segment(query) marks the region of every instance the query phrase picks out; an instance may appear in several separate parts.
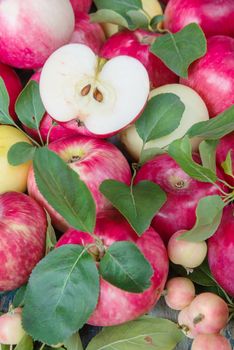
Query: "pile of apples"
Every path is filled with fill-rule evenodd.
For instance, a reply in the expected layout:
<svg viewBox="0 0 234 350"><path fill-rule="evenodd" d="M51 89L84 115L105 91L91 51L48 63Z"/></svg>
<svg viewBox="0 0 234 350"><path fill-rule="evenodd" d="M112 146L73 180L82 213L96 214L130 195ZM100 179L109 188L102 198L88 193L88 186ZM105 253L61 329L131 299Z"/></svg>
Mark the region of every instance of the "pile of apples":
<svg viewBox="0 0 234 350"><path fill-rule="evenodd" d="M207 292L196 295L194 284L188 278L178 277L168 280L169 260L174 264L183 266L188 271L197 267L207 258L213 277L230 297L234 297L234 220L232 203L225 207L221 223L214 235L205 242L194 243L176 239L195 225L197 204L203 197L222 194L228 183L233 192L233 174L224 174L222 164L231 150L229 161L233 161L234 136L233 132L223 137L219 142L216 153L217 172L222 180L221 187L214 183L202 182L192 178L166 153L155 156L137 169L137 173L132 177L130 163L139 163L143 144L135 125L150 99L161 94L172 93L178 96L185 107L179 127L170 134L146 143L145 150L156 147L164 149L173 141L184 136L188 129L196 123L215 117L234 104L234 0L142 0L143 8L150 18L164 14L163 18L155 31L144 28L131 31L110 23L95 23L90 20L91 0L0 0L0 76L4 81L9 97L9 113L16 125L0 124L0 292L12 291L26 284L34 268L44 258L49 215L58 239L55 249L68 244L90 245L94 243L93 237L84 232L75 230L66 220L46 199L40 191L34 175L33 162L27 159L23 164L13 166L8 163L8 150L19 141L48 147L73 169L87 186L94 200L97 217L95 232L106 248L117 241L130 241L136 244L152 267L151 287L141 293L130 293L113 286L101 277L99 301L88 322L92 325L101 326L117 325L137 318L149 312L163 294L169 307L179 311L178 324L188 337L195 338L192 350L230 350L231 346L220 333L227 324L229 316L228 304L219 296ZM128 222L102 193L99 189L104 180L116 180L128 186L148 180L160 186L168 196L166 202L153 218L150 226L140 238ZM175 33L194 22L200 25L207 39L207 53L190 65L187 78L179 77L159 58L150 51L150 44L169 31ZM23 86L18 74L22 77L26 71L31 73L30 79L39 83L41 99L46 111L38 127L40 133L18 121L15 104ZM14 345L19 343L25 333L22 324L22 308L18 307L0 317L0 344ZM194 161L201 163L198 148L201 140L194 137L191 141ZM0 91L0 115L5 113L1 105L4 95Z"/></svg>

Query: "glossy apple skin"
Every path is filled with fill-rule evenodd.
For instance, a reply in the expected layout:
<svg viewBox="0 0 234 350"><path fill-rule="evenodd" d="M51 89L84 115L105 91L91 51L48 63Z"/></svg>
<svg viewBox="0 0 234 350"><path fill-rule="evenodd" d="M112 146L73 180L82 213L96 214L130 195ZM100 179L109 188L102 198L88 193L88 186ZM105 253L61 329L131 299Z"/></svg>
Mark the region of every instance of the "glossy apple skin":
<svg viewBox="0 0 234 350"><path fill-rule="evenodd" d="M37 263L41 260L44 255L45 249L45 242L47 225L47 221L45 212L38 204L35 200L24 194L15 192L8 192L0 195L0 236L1 240L0 251L0 291L7 291L15 289L26 283L32 270Z"/></svg>
<svg viewBox="0 0 234 350"><path fill-rule="evenodd" d="M30 140L19 130L12 126L6 125L0 125L0 194L9 191L13 191L22 192L26 191L27 183L27 178L31 161L15 166L9 164L7 156L9 149L15 144L19 142L25 142L31 144Z"/></svg>
<svg viewBox="0 0 234 350"><path fill-rule="evenodd" d="M75 27L74 31L70 40L70 43L78 43L83 44L88 46L98 55L101 48L105 41L105 35L103 30L100 24L98 23L91 23L89 15L83 12L77 12L76 16Z"/></svg>
<svg viewBox="0 0 234 350"><path fill-rule="evenodd" d="M159 298L163 290L166 280L168 272L168 260L165 247L160 237L151 227L140 237L137 236L126 220L115 211L107 211L98 216L95 232L102 240L106 248L117 241L130 241L135 243L150 263L154 271L154 275L151 279L151 286L144 293L130 293L122 290L112 285L104 280L100 277L100 293L98 303L94 312L88 321L89 324L100 326L108 326L120 324L134 319L149 311L155 304ZM61 237L57 245L58 246L66 244L75 244L86 245L94 241L88 234L70 229Z"/></svg>
<svg viewBox="0 0 234 350"><path fill-rule="evenodd" d="M217 164L221 169L221 165L226 159L228 153L231 149L231 156L233 172L234 174L234 132L231 133L226 135L222 138L219 141L219 143L216 150L216 156ZM234 186L234 178L226 174L223 175L225 179L230 185Z"/></svg>
<svg viewBox="0 0 234 350"><path fill-rule="evenodd" d="M234 274L234 258L233 260L234 252L234 219L233 215L234 211L234 205L230 205L225 207L221 223L216 232L208 241L208 260L211 271L214 277L224 290L234 297L234 282L233 278Z"/></svg>
<svg viewBox="0 0 234 350"><path fill-rule="evenodd" d="M80 12L87 13L88 13L90 9L92 4L92 0L70 0L70 2L72 6L75 16L79 15Z"/></svg>
<svg viewBox="0 0 234 350"><path fill-rule="evenodd" d="M97 212L111 207L110 202L99 192L99 187L104 180L109 179L114 179L129 184L131 180L131 171L127 161L119 150L112 144L104 140L81 136L70 136L72 137L62 139L52 143L49 145L49 149L58 154L64 161L68 163L71 168L78 173L81 179L85 182L92 194L95 202ZM39 191L34 178L33 168L31 167L28 178L28 189L29 195L36 199L49 213L52 219L52 222L57 229L61 231L65 231L69 228L69 224L52 208L44 198ZM75 162L71 160L71 156L78 156L81 158Z"/></svg>
<svg viewBox="0 0 234 350"><path fill-rule="evenodd" d="M19 68L33 69L41 67L52 52L64 44L68 43L74 28L74 14L69 0L49 0L51 1L43 0L38 1L30 0L9 0L0 2L0 20L1 24L0 41L0 61L11 66Z"/></svg>
<svg viewBox="0 0 234 350"><path fill-rule="evenodd" d="M167 5L165 11L165 16L164 27L168 29L173 33L179 31L187 25L194 22L200 25L206 36L209 37L217 35L221 35L234 36L234 28L233 24L234 12L234 4L233 0L170 0Z"/></svg>
<svg viewBox="0 0 234 350"><path fill-rule="evenodd" d="M48 141L49 143L58 140L62 138L68 137L79 134L82 134L82 132L74 128L75 129L69 128L65 128L61 125L63 124L55 125L53 126L52 131L51 128L53 123L53 120L51 116L47 113L45 113L42 119L40 124L39 129L43 142L45 143L47 142L48 134L50 130L51 130L49 137ZM23 125L24 130L34 139L39 142L40 142L40 138L36 129L28 128L27 126ZM38 71L31 76L30 80L33 80L39 83L41 73L42 72ZM83 134L85 133L84 131Z"/></svg>
<svg viewBox="0 0 234 350"><path fill-rule="evenodd" d="M181 83L186 85L198 92L206 104L209 111L210 117L214 117L229 107L234 103L234 67L233 63L234 59L234 38L222 36L215 36L208 39L207 43L208 47L206 55L192 64L189 69L188 79L181 78Z"/></svg>
<svg viewBox="0 0 234 350"><path fill-rule="evenodd" d="M139 60L145 67L149 75L150 80L151 84L151 88L159 87L159 86L172 83L178 83L178 77L171 71L165 66L163 62L149 51L151 45L154 41L160 34L153 33L140 29L135 31L122 31L110 37L103 46L100 52L101 56L107 59L110 59L119 55L127 55L135 58Z"/></svg>
<svg viewBox="0 0 234 350"><path fill-rule="evenodd" d="M191 229L194 225L196 220L196 216L195 214L197 205L200 199L206 196L219 194L219 190L213 185L209 183L201 182L191 178L188 174L185 173L169 155L165 154L154 157L143 165L137 174L135 181L135 184L143 180L147 180L152 181L160 186L167 193L167 201L153 219L152 225L166 243L169 239L176 231ZM198 156L194 154L194 160L198 162L200 161Z"/></svg>
<svg viewBox="0 0 234 350"><path fill-rule="evenodd" d="M18 76L14 70L10 67L2 63L0 63L0 77L3 79L7 89L9 95L10 101L9 111L14 120L16 120L17 119L14 106L17 98L22 89L22 84Z"/></svg>

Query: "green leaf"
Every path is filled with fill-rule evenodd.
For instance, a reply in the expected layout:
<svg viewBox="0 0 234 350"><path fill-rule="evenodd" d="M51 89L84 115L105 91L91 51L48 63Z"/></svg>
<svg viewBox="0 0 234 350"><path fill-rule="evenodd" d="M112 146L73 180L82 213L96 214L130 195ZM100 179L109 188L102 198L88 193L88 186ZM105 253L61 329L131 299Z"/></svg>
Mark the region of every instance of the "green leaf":
<svg viewBox="0 0 234 350"><path fill-rule="evenodd" d="M25 294L27 286L28 285L24 285L18 289L15 295L13 300L13 304L14 308L21 307L24 305Z"/></svg>
<svg viewBox="0 0 234 350"><path fill-rule="evenodd" d="M56 344L63 341L81 328L91 315L97 303L99 292L99 276L95 262L84 247L77 245L65 245L51 252L43 259L39 263L33 271L29 280L25 298L25 305L23 311L23 324L25 331L35 339L48 344Z"/></svg>
<svg viewBox="0 0 234 350"><path fill-rule="evenodd" d="M151 52L161 59L169 69L170 69L178 75L185 78L188 76L188 69L191 63L201 57L205 55L207 48L205 36L203 32L199 26L195 23L191 23L186 26L181 30L175 34L169 33L157 38L154 42L151 47Z"/></svg>
<svg viewBox="0 0 234 350"><path fill-rule="evenodd" d="M231 133L234 129L234 105L233 105L222 113L217 116L206 121L200 122L196 124L195 124L188 130L186 134L191 138L195 136L197 136L207 140L210 139L219 139L226 135L227 134Z"/></svg>
<svg viewBox="0 0 234 350"><path fill-rule="evenodd" d="M141 165L148 161L149 160L153 158L157 155L160 155L165 153L166 152L162 149L157 147L152 147L154 148L143 149L141 152L139 162Z"/></svg>
<svg viewBox="0 0 234 350"><path fill-rule="evenodd" d="M46 240L46 244L45 255L46 255L52 250L53 250L57 242L57 240L56 236L55 231L51 223L51 219L48 213L49 212L46 212L47 220L47 225Z"/></svg>
<svg viewBox="0 0 234 350"><path fill-rule="evenodd" d="M69 339L64 342L64 344L67 350L83 350L83 348L79 333L78 332L76 333L69 338Z"/></svg>
<svg viewBox="0 0 234 350"><path fill-rule="evenodd" d="M8 152L7 156L8 158L8 162L10 165L17 166L21 164L25 163L33 159L35 152L37 148L31 144L26 142L18 142L11 146L11 147Z"/></svg>
<svg viewBox="0 0 234 350"><path fill-rule="evenodd" d="M96 13L91 14L91 20L97 22L105 22L112 23L134 30L138 28L148 28L149 20L145 13L142 10L142 4L141 0L117 0L113 1L105 0L94 0L95 4L98 10Z"/></svg>
<svg viewBox="0 0 234 350"><path fill-rule="evenodd" d="M95 211L95 204L92 196L86 184L80 179L78 174L73 170L56 154L46 148L41 148L36 151L33 163L36 182L40 191L52 207L61 214L70 225L75 228L87 232L93 232L95 223L96 212Z"/></svg>
<svg viewBox="0 0 234 350"><path fill-rule="evenodd" d="M26 126L33 129L39 130L39 126L45 112L45 109L41 100L39 89L39 85L35 80L30 80L17 99L15 107L17 115L20 121Z"/></svg>
<svg viewBox="0 0 234 350"><path fill-rule="evenodd" d="M0 350L10 350L10 346L8 345L0 344Z"/></svg>
<svg viewBox="0 0 234 350"><path fill-rule="evenodd" d="M157 185L152 182L148 181L141 181L136 186L130 187L123 183L118 181L112 180L106 180L101 184L100 189L101 193L111 202L114 207L118 209L121 213L128 221L132 227L136 232L140 236L149 227L152 220L157 211L162 207L166 200L166 195L164 191Z"/></svg>
<svg viewBox="0 0 234 350"><path fill-rule="evenodd" d="M180 331L175 323L165 319L149 317L143 317L130 322L129 322L119 326L107 327L102 330L97 336L92 339L86 350L144 350L148 349L161 350L173 350L178 343L185 337L181 331Z"/></svg>
<svg viewBox="0 0 234 350"><path fill-rule="evenodd" d="M221 163L221 167L222 167L225 173L226 174L233 177L233 168L232 159L231 154L232 156L232 150L229 150L226 157L225 161Z"/></svg>
<svg viewBox="0 0 234 350"><path fill-rule="evenodd" d="M8 92L6 88L6 86L2 78L0 76L0 124L13 125L15 124L13 120L9 114L9 107L10 101Z"/></svg>
<svg viewBox="0 0 234 350"><path fill-rule="evenodd" d="M192 281L197 284L205 287L216 286L216 282L215 281L213 277L212 279L211 273L208 273L208 270L203 268L204 264L204 261L200 266L191 270L192 271L188 273L188 272L185 268L180 265L171 264L172 267L176 274L188 278Z"/></svg>
<svg viewBox="0 0 234 350"><path fill-rule="evenodd" d="M32 338L28 335L26 334L21 340L15 348L14 350L33 350L33 342Z"/></svg>
<svg viewBox="0 0 234 350"><path fill-rule="evenodd" d="M222 218L223 209L225 205L220 196L216 195L208 196L201 199L198 203L196 210L196 222L193 228L182 235L176 239L181 240L185 240L193 242L198 242L203 241L207 239L213 235L217 230Z"/></svg>
<svg viewBox="0 0 234 350"><path fill-rule="evenodd" d="M205 140L201 142L199 146L199 151L203 166L211 170L216 174L216 149L219 142L218 140Z"/></svg>
<svg viewBox="0 0 234 350"><path fill-rule="evenodd" d="M120 241L113 244L108 248L104 256L101 260L99 267L100 273L105 280L119 288L129 292L137 293L141 293L150 287L151 283L150 279L154 273L150 264L146 259L137 246L131 242L124 241Z"/></svg>
<svg viewBox="0 0 234 350"><path fill-rule="evenodd" d="M174 131L179 126L185 107L178 96L169 92L164 94L160 94L151 98L148 103L144 111L139 119L135 122L136 129L143 142L144 143L167 135Z"/></svg>
<svg viewBox="0 0 234 350"><path fill-rule="evenodd" d="M173 141L169 146L168 151L169 154L179 165L188 175L197 180L204 182L209 182L214 183L217 179L216 174L211 170L202 166L197 163L193 161L192 154L192 150L190 142L187 136L183 138L178 140Z"/></svg>

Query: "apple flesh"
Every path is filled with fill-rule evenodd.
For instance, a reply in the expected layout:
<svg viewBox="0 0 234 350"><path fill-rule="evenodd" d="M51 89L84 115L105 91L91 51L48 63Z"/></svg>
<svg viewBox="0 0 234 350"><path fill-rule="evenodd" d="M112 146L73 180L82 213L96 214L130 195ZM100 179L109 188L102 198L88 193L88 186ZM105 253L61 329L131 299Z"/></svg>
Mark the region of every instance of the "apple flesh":
<svg viewBox="0 0 234 350"><path fill-rule="evenodd" d="M151 84L151 88L158 87L162 85L178 82L178 77L170 70L165 65L160 59L150 52L150 45L162 34L154 33L140 29L134 31L129 31L125 30L118 33L109 38L103 46L101 50L100 55L106 59L110 59L117 56L122 55L126 55L138 59L145 67L148 73Z"/></svg>
<svg viewBox="0 0 234 350"><path fill-rule="evenodd" d="M25 192L27 185L27 178L31 162L29 161L23 164L17 166L13 166L8 163L7 155L9 150L15 143L20 142L24 142L31 143L29 139L19 130L12 126L4 125L0 125L0 194L9 191Z"/></svg>
<svg viewBox="0 0 234 350"><path fill-rule="evenodd" d="M187 79L183 78L180 80L182 84L189 86L199 94L205 102L209 111L210 117L214 117L229 107L234 103L234 67L233 63L234 59L234 38L222 36L215 36L208 39L207 44L208 46L206 55L193 63L190 67L188 77Z"/></svg>
<svg viewBox="0 0 234 350"><path fill-rule="evenodd" d="M234 282L233 278L234 274L234 262L233 258L234 252L234 234L233 236L234 228L233 205L230 205L226 207L225 206L221 223L216 232L208 241L208 260L211 271L214 277L223 289L232 296L234 297Z"/></svg>
<svg viewBox="0 0 234 350"><path fill-rule="evenodd" d="M231 133L226 135L222 138L219 141L219 143L216 150L216 156L217 164L221 169L221 164L225 161L229 151L231 151L231 159L233 174L234 172L234 132ZM234 186L234 179L232 176L225 174L223 175L226 181L232 186Z"/></svg>
<svg viewBox="0 0 234 350"><path fill-rule="evenodd" d="M70 2L72 6L75 16L79 15L80 12L87 13L88 13L90 9L92 4L92 0L70 0Z"/></svg>
<svg viewBox="0 0 234 350"><path fill-rule="evenodd" d="M117 132L132 122L139 116L145 105L149 94L149 80L147 72L142 64L137 60L131 57L125 56L119 56L109 61L100 60L89 47L81 44L69 44L59 49L51 55L43 67L40 80L40 89L42 100L48 113L55 119L60 122L67 122L76 119L84 123L88 130L94 134L99 135L109 135Z"/></svg>
<svg viewBox="0 0 234 350"><path fill-rule="evenodd" d="M51 1L43 0L38 1L30 0L9 0L0 2L0 20L1 24L0 41L0 61L9 65L19 68L33 69L42 67L45 61L50 55L54 51L59 47L69 42L71 36L74 28L74 14L69 0L49 0Z"/></svg>
<svg viewBox="0 0 234 350"><path fill-rule="evenodd" d="M7 313L0 316L0 344L7 345L17 345L21 340L26 333L25 332L22 327L22 310L21 308L17 308Z"/></svg>
<svg viewBox="0 0 234 350"><path fill-rule="evenodd" d="M3 80L6 86L6 88L8 92L10 100L9 112L12 118L15 120L17 119L15 111L15 104L16 100L22 89L22 85L20 80L18 76L14 70L6 65L2 63L0 63L0 76Z"/></svg>
<svg viewBox="0 0 234 350"><path fill-rule="evenodd" d="M120 324L134 319L149 311L155 304L160 297L165 284L168 272L168 260L166 250L164 245L158 234L151 227L139 238L125 219L117 211L107 211L98 216L95 230L95 234L99 236L103 242L104 246L108 248L112 244L117 241L130 241L135 243L150 263L153 269L154 273L151 279L151 285L144 293L132 293L124 291L110 284L100 277L100 293L98 303L94 312L88 321L89 324L99 326L108 326ZM67 244L75 244L86 245L93 243L93 239L88 234L70 229L60 239L57 245L58 247Z"/></svg>
<svg viewBox="0 0 234 350"><path fill-rule="evenodd" d="M101 48L105 41L105 35L103 30L100 24L91 22L90 19L89 15L83 12L77 12L76 20L75 25L75 29L70 40L70 43L78 43L86 45L92 49L95 54L99 54L99 52Z"/></svg>
<svg viewBox="0 0 234 350"><path fill-rule="evenodd" d="M24 194L16 192L8 192L0 195L0 235L1 239L0 254L0 291L7 291L15 289L26 283L34 267L43 258L45 251L45 244L47 224L46 215L44 211L35 200Z"/></svg>
<svg viewBox="0 0 234 350"><path fill-rule="evenodd" d="M152 225L161 236L164 242L168 242L169 238L177 231L182 230L188 230L192 228L196 221L196 208L200 199L207 196L220 194L220 191L212 184L198 181L192 178L182 170L176 162L167 154L163 154L155 157L144 164L139 171L135 179L135 183L145 180L152 181L160 186L167 194L167 201L153 219ZM196 162L200 163L200 159L196 154L192 157Z"/></svg>
<svg viewBox="0 0 234 350"><path fill-rule="evenodd" d="M193 341L191 350L204 350L202 349L211 350L232 350L231 346L227 339L223 336L220 334L201 334L197 336L194 341Z"/></svg>
<svg viewBox="0 0 234 350"><path fill-rule="evenodd" d="M142 6L145 13L146 11L146 13L150 20L151 19L156 16L162 15L163 13L162 8L158 0L142 0ZM102 23L102 26L105 32L107 38L108 38L115 34L119 31L119 29L118 25L110 23Z"/></svg>
<svg viewBox="0 0 234 350"><path fill-rule="evenodd" d="M131 179L131 171L127 161L119 150L113 145L105 140L79 136L74 136L62 139L49 145L49 149L58 154L72 169L78 173L81 179L85 182L92 194L96 205L97 213L111 206L110 202L103 196L99 190L99 187L104 180L113 179L124 182L129 186ZM69 227L69 225L62 216L53 209L39 191L34 178L33 168L30 169L28 180L28 193L34 198L46 209L52 218L52 222L57 229L61 231L66 231Z"/></svg>
<svg viewBox="0 0 234 350"><path fill-rule="evenodd" d="M190 23L195 23L199 24L207 37L218 35L234 36L234 28L233 24L234 10L234 4L233 0L170 0L167 5L165 11L165 16L164 27L174 33L180 30Z"/></svg>
<svg viewBox="0 0 234 350"><path fill-rule="evenodd" d="M209 116L207 108L204 102L198 94L192 89L180 84L169 84L160 87L151 91L150 98L165 93L172 93L178 96L181 100L185 107L183 115L178 128L168 135L146 143L145 148L146 149L152 148L156 147L161 148L165 147L171 143L171 142L184 136L188 129L195 124L201 121L205 121L209 119ZM143 142L137 132L135 125L134 124L124 129L120 134L120 140L123 145L128 153L134 160L139 161L139 160L143 145ZM191 140L192 146L194 151L197 151L201 139L195 137Z"/></svg>

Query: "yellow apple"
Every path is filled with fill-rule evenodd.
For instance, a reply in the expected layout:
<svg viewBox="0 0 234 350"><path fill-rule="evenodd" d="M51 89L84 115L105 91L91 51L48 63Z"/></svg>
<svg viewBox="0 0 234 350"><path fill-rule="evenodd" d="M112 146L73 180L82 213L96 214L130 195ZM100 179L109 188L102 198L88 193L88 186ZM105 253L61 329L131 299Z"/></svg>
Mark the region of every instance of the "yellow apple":
<svg viewBox="0 0 234 350"><path fill-rule="evenodd" d="M0 125L0 194L6 192L10 191L25 192L27 185L27 177L29 169L31 163L30 161L24 164L17 166L11 166L8 162L7 155L8 151L11 147L13 145L18 142L24 142L31 143L29 139L24 135L24 133L12 126L4 125Z"/></svg>
<svg viewBox="0 0 234 350"><path fill-rule="evenodd" d="M161 148L165 147L175 140L180 138L184 136L189 128L195 124L199 122L208 120L209 116L207 108L204 102L200 96L192 89L184 85L178 84L168 84L157 88L151 91L149 98L164 93L172 93L178 96L185 105L185 109L180 122L179 126L170 134L160 138L147 142L144 149L155 148L153 147ZM136 161L138 161L140 156L143 145L143 142L137 132L134 124L133 124L122 131L119 136L121 142L124 146L126 150L132 158ZM191 139L193 151L197 151L201 140L200 138L195 137Z"/></svg>
<svg viewBox="0 0 234 350"><path fill-rule="evenodd" d="M142 5L144 10L148 15L150 18L151 19L156 16L164 14L163 13L160 3L159 4L158 0L142 0ZM107 39L108 38L118 32L118 25L113 24L109 23L103 23L102 26L104 30Z"/></svg>

